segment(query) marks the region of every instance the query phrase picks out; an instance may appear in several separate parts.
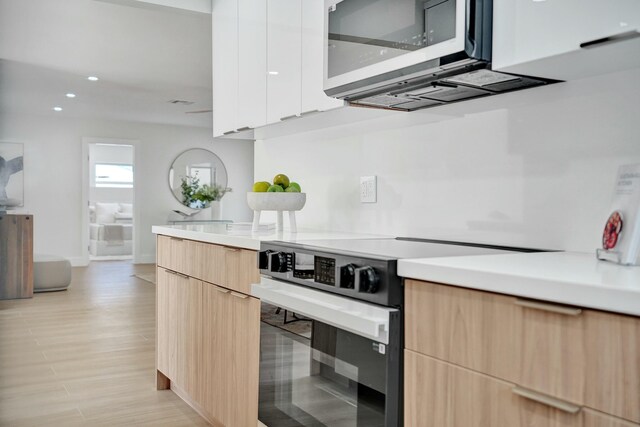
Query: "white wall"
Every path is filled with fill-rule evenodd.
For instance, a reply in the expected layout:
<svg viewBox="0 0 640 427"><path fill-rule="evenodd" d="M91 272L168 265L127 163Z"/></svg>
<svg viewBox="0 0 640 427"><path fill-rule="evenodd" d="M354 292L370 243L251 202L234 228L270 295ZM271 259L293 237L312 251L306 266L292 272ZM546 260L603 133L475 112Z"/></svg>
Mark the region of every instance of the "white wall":
<svg viewBox="0 0 640 427"><path fill-rule="evenodd" d="M308 197L307 205L298 216L299 226L325 229L383 233L392 235L449 239L591 252L600 245L601 232L608 214L618 165L640 161L640 69L624 73L554 85L407 114L399 119L366 123L257 142L255 152L255 180L270 179L276 173L284 173L301 184ZM378 204L359 203L359 177L363 175L378 175ZM445 117L434 123L436 113Z"/></svg>
<svg viewBox="0 0 640 427"><path fill-rule="evenodd" d="M112 145L91 143L89 146L89 164L90 188L89 199L92 204L96 202L115 203L133 203L133 188L124 188L96 187L95 182L95 163L129 164L133 164L133 147L126 145Z"/></svg>
<svg viewBox="0 0 640 427"><path fill-rule="evenodd" d="M82 137L95 137L138 140L135 150L136 174L135 198L136 206L135 220L138 231L135 243L134 262L155 262L155 240L151 232L151 225L165 223L171 210L182 207L169 191L168 170L174 158L185 149L198 147L210 149L220 157L227 167L230 185L235 191L226 195L222 202L222 216L239 221L251 220L244 193L252 184L253 147L251 143L229 140L212 142L211 129L175 126L153 125L114 121L67 119L63 116L52 117L0 114L0 140L24 143L25 199L25 210L34 214L35 239L34 252L62 255L69 258L77 265L87 260L87 252L82 243L82 185Z"/></svg>

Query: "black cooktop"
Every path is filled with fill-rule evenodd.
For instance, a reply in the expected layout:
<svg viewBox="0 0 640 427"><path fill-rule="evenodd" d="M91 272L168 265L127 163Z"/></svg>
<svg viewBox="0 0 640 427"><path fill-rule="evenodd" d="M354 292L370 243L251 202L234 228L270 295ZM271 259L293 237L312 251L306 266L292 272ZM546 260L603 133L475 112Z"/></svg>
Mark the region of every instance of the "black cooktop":
<svg viewBox="0 0 640 427"><path fill-rule="evenodd" d="M368 239L355 239L335 240L327 239L302 241L297 243L277 242L283 245L314 250L344 254L366 258L371 256L385 258L390 260L457 256L503 254L517 252L540 252L535 249L506 247L473 243L427 239L405 238L380 238Z"/></svg>

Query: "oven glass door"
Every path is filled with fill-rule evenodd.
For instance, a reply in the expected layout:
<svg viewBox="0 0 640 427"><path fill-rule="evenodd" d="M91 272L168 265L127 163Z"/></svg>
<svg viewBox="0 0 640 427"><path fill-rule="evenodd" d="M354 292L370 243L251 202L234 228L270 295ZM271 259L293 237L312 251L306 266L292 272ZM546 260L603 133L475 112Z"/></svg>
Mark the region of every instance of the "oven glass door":
<svg viewBox="0 0 640 427"><path fill-rule="evenodd" d="M325 89L338 86L448 55L464 49L465 4L462 0L326 0L325 45Z"/></svg>
<svg viewBox="0 0 640 427"><path fill-rule="evenodd" d="M298 320L288 311L288 324L261 322L261 343L259 420L269 427L302 426L368 427L385 426L385 418L388 356L385 345L316 320ZM263 313L275 313L276 307L263 303Z"/></svg>

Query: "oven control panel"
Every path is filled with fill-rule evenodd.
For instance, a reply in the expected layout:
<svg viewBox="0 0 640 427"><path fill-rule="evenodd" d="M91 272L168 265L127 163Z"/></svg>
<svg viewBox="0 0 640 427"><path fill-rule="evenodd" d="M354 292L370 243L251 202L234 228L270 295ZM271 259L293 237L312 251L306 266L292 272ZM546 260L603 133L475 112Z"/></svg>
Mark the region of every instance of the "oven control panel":
<svg viewBox="0 0 640 427"><path fill-rule="evenodd" d="M375 303L392 306L401 304L402 299L401 279L396 276L396 260L368 258L313 249L300 244L296 244L276 242L264 242L258 254L258 265L261 274L291 283L302 285Z"/></svg>

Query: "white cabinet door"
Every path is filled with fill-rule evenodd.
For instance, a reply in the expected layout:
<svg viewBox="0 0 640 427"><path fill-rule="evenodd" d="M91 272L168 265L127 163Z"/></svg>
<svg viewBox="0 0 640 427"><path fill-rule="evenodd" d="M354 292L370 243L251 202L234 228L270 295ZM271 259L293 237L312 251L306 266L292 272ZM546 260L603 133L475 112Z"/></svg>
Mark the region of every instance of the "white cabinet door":
<svg viewBox="0 0 640 427"><path fill-rule="evenodd" d="M317 110L322 111L341 107L345 105L344 101L329 97L323 92L324 68L324 2L320 0L302 0L302 51L301 55L302 72L301 77L302 81L301 88L302 93L301 108L303 113Z"/></svg>
<svg viewBox="0 0 640 427"><path fill-rule="evenodd" d="M267 0L267 123L276 123L282 118L298 115L301 111L301 0Z"/></svg>
<svg viewBox="0 0 640 427"><path fill-rule="evenodd" d="M226 133L234 131L237 127L238 93L238 0L213 0L212 5L212 50L213 64L212 68L213 78L213 137L220 136Z"/></svg>
<svg viewBox="0 0 640 427"><path fill-rule="evenodd" d="M267 92L267 0L238 0L238 56L239 60L238 75L238 115L236 124L238 129L259 127L266 124Z"/></svg>
<svg viewBox="0 0 640 427"><path fill-rule="evenodd" d="M586 73L592 70L584 70L585 65L595 71L609 67L614 71L617 64L597 64L613 60L612 56L605 53L601 59L587 49L581 48L582 44L596 40L629 32L634 32L640 29L640 0L611 0L607 1L595 0L494 0L493 68L497 70L536 75L543 77L566 79ZM626 62L625 56L639 57L638 51L621 52L621 61ZM593 64L586 63L579 55L584 52L585 57L593 58ZM545 65L535 62L547 58L555 58ZM561 55L567 55L567 61L563 62ZM594 46L592 52L600 48Z"/></svg>

